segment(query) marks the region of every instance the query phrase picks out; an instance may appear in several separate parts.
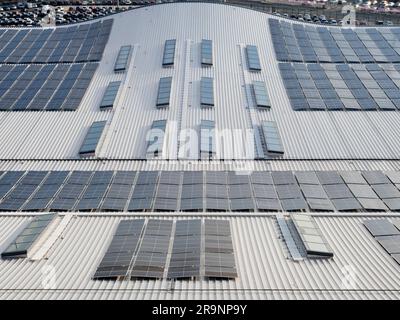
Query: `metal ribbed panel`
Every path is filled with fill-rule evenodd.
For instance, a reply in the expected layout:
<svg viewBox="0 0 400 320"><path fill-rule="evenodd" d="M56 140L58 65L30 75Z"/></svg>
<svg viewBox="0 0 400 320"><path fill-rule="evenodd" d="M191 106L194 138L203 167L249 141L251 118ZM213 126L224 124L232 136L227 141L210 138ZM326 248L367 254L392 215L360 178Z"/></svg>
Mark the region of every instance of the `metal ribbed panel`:
<svg viewBox="0 0 400 320"><path fill-rule="evenodd" d="M113 159L144 157L146 145L145 140L147 131L154 120L167 119L171 130L176 122L179 128L189 128L197 130L201 120L215 120L217 129L245 129L264 120L277 121L285 150L284 159L301 159L398 158L400 129L396 124L400 116L398 112L350 112L346 111L322 112L305 111L297 112L292 110L280 75L269 31L269 15L247 9L217 4L191 3L175 3L136 9L113 16L114 24L101 62L78 111L69 113L63 112L36 112L0 113L0 159L32 158L49 159L74 158L79 147L86 127L91 121L110 120L112 126L98 155ZM246 87L254 80L265 82L272 104L270 111L251 110L251 119L246 109ZM124 81L124 92L112 112L101 112L98 107L105 89L109 81ZM215 107L202 110L199 105L199 82L201 77L214 77ZM173 76L170 106L166 109L156 109L155 104L159 79L168 76ZM134 52L127 73L114 74L113 67L121 45L134 45ZM177 38L174 68L161 68L164 40ZM245 45L257 45L262 72L249 72L244 52ZM202 39L211 39L213 43L213 67L200 67L200 44ZM170 132L167 136L166 150L171 159L176 155L177 138ZM217 157L222 156L221 141L217 141ZM171 12L178 15L179 19L169 19Z"/></svg>
<svg viewBox="0 0 400 320"><path fill-rule="evenodd" d="M296 262L286 259L281 240L277 237L278 233L275 218L271 217L218 217L218 219L230 219L232 229L232 236L237 264L238 276L236 280L222 281L194 280L176 281L173 291L169 290L170 284L167 280L105 281L95 281L91 279L118 221L131 217L89 216L79 216L72 219L63 232L63 240L59 239L47 254L48 259L32 262L26 260L0 261L0 298L5 299L16 298L33 299L116 299L165 299L264 299L268 297L276 299L285 299L292 298L337 299L398 298L399 278L400 267L379 245L362 225L362 218L344 217L315 217L315 220L335 254L334 259L324 260L307 260ZM1 234L7 235L26 218L0 217ZM53 289L43 289L44 267L53 267L56 275ZM355 273L354 287L350 288L346 287L343 280L350 267ZM171 219L165 216L160 219Z"/></svg>

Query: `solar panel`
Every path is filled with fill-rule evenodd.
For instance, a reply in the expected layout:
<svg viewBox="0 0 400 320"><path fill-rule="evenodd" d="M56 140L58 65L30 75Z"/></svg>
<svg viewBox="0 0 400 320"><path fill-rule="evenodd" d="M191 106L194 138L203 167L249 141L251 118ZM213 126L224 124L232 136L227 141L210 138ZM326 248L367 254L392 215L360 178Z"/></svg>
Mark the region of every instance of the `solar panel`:
<svg viewBox="0 0 400 320"><path fill-rule="evenodd" d="M297 184L297 183L293 174L291 171L273 171L272 173L272 177L275 185L286 185Z"/></svg>
<svg viewBox="0 0 400 320"><path fill-rule="evenodd" d="M331 171L317 171L316 173L321 184L325 185L336 184L342 184L343 182L342 178L341 178L337 172Z"/></svg>
<svg viewBox="0 0 400 320"><path fill-rule="evenodd" d="M22 197L16 198L12 198L10 197L6 199L2 201L2 202L0 205L0 211L19 211L23 204L26 202L27 198L20 198Z"/></svg>
<svg viewBox="0 0 400 320"><path fill-rule="evenodd" d="M229 211L230 209L229 203L227 198L211 198L207 197L205 198L206 206L206 210L209 211Z"/></svg>
<svg viewBox="0 0 400 320"><path fill-rule="evenodd" d="M398 198L400 198L400 193L399 191L394 185L390 184L381 184L379 185L372 185L372 189L376 192L381 199Z"/></svg>
<svg viewBox="0 0 400 320"><path fill-rule="evenodd" d="M353 196L346 184L331 184L329 185L324 185L324 188L327 194L330 199L335 199L352 198Z"/></svg>
<svg viewBox="0 0 400 320"><path fill-rule="evenodd" d="M151 184L156 184L157 182L159 173L156 171L141 171L140 173L139 171L138 177L136 183L136 185Z"/></svg>
<svg viewBox="0 0 400 320"><path fill-rule="evenodd" d="M181 197L183 199L202 198L203 194L203 184L193 184L189 185L184 185L182 186Z"/></svg>
<svg viewBox="0 0 400 320"><path fill-rule="evenodd" d="M182 198L181 201L180 205L180 209L181 211L185 211L196 212L203 211L204 206L203 203L203 198Z"/></svg>
<svg viewBox="0 0 400 320"><path fill-rule="evenodd" d="M319 185L319 181L317 176L315 172L311 171L296 171L295 174L297 180L299 184L310 185Z"/></svg>
<svg viewBox="0 0 400 320"><path fill-rule="evenodd" d="M291 185L275 185L276 189L279 199L290 199L301 198L303 197L299 187L297 184L293 184Z"/></svg>
<svg viewBox="0 0 400 320"><path fill-rule="evenodd" d="M162 77L164 78L160 78L158 90L156 105L156 107L168 107L170 103L170 98L172 81L172 77Z"/></svg>
<svg viewBox="0 0 400 320"><path fill-rule="evenodd" d="M360 172L354 171L341 171L340 174L345 183L350 184L365 184L367 183L363 177Z"/></svg>
<svg viewBox="0 0 400 320"><path fill-rule="evenodd" d="M53 211L71 211L74 207L77 200L75 199L77 198L56 198L50 205L49 209Z"/></svg>
<svg viewBox="0 0 400 320"><path fill-rule="evenodd" d="M200 83L200 104L202 108L210 107L214 106L214 95L213 82L213 78L207 77L202 77Z"/></svg>
<svg viewBox="0 0 400 320"><path fill-rule="evenodd" d="M176 225L173 247L168 271L168 278L173 278L177 279L182 278L186 278L199 277L201 268L201 232L202 220L177 220Z"/></svg>
<svg viewBox="0 0 400 320"><path fill-rule="evenodd" d="M115 198L107 197L103 199L105 200L104 201L101 206L101 211L124 211L127 202L127 198Z"/></svg>
<svg viewBox="0 0 400 320"><path fill-rule="evenodd" d="M132 195L132 198L138 198L136 199L145 198L152 198L155 192L157 184L150 183L146 185L139 185L137 184L134 189L134 191Z"/></svg>
<svg viewBox="0 0 400 320"><path fill-rule="evenodd" d="M331 200L335 207L338 211L354 211L361 210L362 208L359 202L354 198L346 198L342 199L333 199Z"/></svg>
<svg viewBox="0 0 400 320"><path fill-rule="evenodd" d="M284 211L290 211L288 212L295 211L304 211L308 209L307 203L305 202L304 198L290 198L286 199L280 199L281 205Z"/></svg>
<svg viewBox="0 0 400 320"><path fill-rule="evenodd" d="M334 208L330 200L326 198L306 198L307 203L310 208L311 211L334 211Z"/></svg>
<svg viewBox="0 0 400 320"><path fill-rule="evenodd" d="M157 158L161 157L163 152L164 138L167 122L167 120L156 120L155 122L154 120L149 131L146 138L147 141L146 158Z"/></svg>
<svg viewBox="0 0 400 320"><path fill-rule="evenodd" d="M356 184L350 184L346 185L348 186L355 197L360 198L371 198L373 199L378 198L377 196L370 186L365 184L366 185Z"/></svg>
<svg viewBox="0 0 400 320"><path fill-rule="evenodd" d="M324 238L320 230L316 224L311 216L307 215L296 214L292 214L291 217L297 232L301 239L305 249L308 257L321 258L330 258L334 255L331 249Z"/></svg>
<svg viewBox="0 0 400 320"><path fill-rule="evenodd" d="M230 223L226 220L216 220L206 219L204 223L205 245L205 261L204 276L211 278L223 278L232 279L237 277L237 273L235 264L234 253L230 229Z"/></svg>
<svg viewBox="0 0 400 320"><path fill-rule="evenodd" d="M113 184L120 185L132 185L136 176L136 172L134 171L117 171L114 176L112 182Z"/></svg>
<svg viewBox="0 0 400 320"><path fill-rule="evenodd" d="M228 197L228 192L227 187L226 185L210 184L206 184L205 187L205 193L206 197L213 198L218 198L227 199Z"/></svg>
<svg viewBox="0 0 400 320"><path fill-rule="evenodd" d="M228 171L228 184L231 185L238 185L249 184L249 176L247 173L243 172Z"/></svg>
<svg viewBox="0 0 400 320"><path fill-rule="evenodd" d="M114 183L110 185L110 186L107 193L106 198L121 199L128 199L129 196L132 188L132 185L120 184L116 184Z"/></svg>
<svg viewBox="0 0 400 320"><path fill-rule="evenodd" d="M132 46L130 45L124 45L126 46L121 46L114 66L114 71L116 72L125 71L129 62L129 61L131 54Z"/></svg>
<svg viewBox="0 0 400 320"><path fill-rule="evenodd" d="M260 81L253 81L252 87L253 89L253 93L255 98L256 104L257 107L262 108L270 108L271 104L267 90L264 82Z"/></svg>
<svg viewBox="0 0 400 320"><path fill-rule="evenodd" d="M390 171L386 172L387 177L389 178L392 183L396 184L400 184L400 171Z"/></svg>
<svg viewBox="0 0 400 320"><path fill-rule="evenodd" d="M1 255L2 259L24 258L28 256L30 250L35 242L40 236L43 232L56 216L55 214L46 214L44 215L36 216L22 231L2 253Z"/></svg>
<svg viewBox="0 0 400 320"><path fill-rule="evenodd" d="M280 211L282 210L281 205L278 199L272 199L256 198L256 206L259 211Z"/></svg>
<svg viewBox="0 0 400 320"><path fill-rule="evenodd" d="M259 171L253 171L251 174L251 182L254 184L261 184L272 185L273 183L271 172Z"/></svg>
<svg viewBox="0 0 400 320"><path fill-rule="evenodd" d="M357 198L357 199L365 210L370 211L387 211L387 207L385 205L380 199L362 198Z"/></svg>
<svg viewBox="0 0 400 320"><path fill-rule="evenodd" d="M78 154L82 157L95 155L97 147L106 124L106 121L96 121L98 122L93 122L86 135L82 145Z"/></svg>
<svg viewBox="0 0 400 320"><path fill-rule="evenodd" d="M205 171L205 180L206 184L219 184L226 185L227 183L227 172L223 171Z"/></svg>
<svg viewBox="0 0 400 320"><path fill-rule="evenodd" d="M250 71L261 71L261 66L259 58L258 53L257 47L253 45L247 45L246 48L246 54L248 66Z"/></svg>
<svg viewBox="0 0 400 320"><path fill-rule="evenodd" d="M377 242L390 254L400 254L400 234L396 235L386 236L380 237L376 237Z"/></svg>
<svg viewBox="0 0 400 320"><path fill-rule="evenodd" d="M281 139L276 122L272 121L266 121L262 122L262 130L265 144L267 152L274 154L282 154L285 152L284 151Z"/></svg>
<svg viewBox="0 0 400 320"><path fill-rule="evenodd" d="M326 199L328 197L327 196L324 189L321 185L311 185L301 184L300 187L302 192L306 198Z"/></svg>
<svg viewBox="0 0 400 320"><path fill-rule="evenodd" d="M400 209L400 199L398 198L394 198L392 199L383 199L383 201L388 208L392 211L399 211Z"/></svg>
<svg viewBox="0 0 400 320"><path fill-rule="evenodd" d="M128 211L147 211L151 209L152 207L153 198L149 198L151 197L147 198L132 198L128 206Z"/></svg>
<svg viewBox="0 0 400 320"><path fill-rule="evenodd" d="M370 185L379 184L390 184L390 182L388 178L380 171L366 171L362 172L362 174L363 176Z"/></svg>
<svg viewBox="0 0 400 320"><path fill-rule="evenodd" d="M174 39L170 39L172 40L167 40L165 41L163 58L162 63L162 64L165 68L167 66L172 66L174 63L175 52L176 40Z"/></svg>
<svg viewBox="0 0 400 320"><path fill-rule="evenodd" d="M23 211L45 211L48 206L48 205L52 199L53 198L45 198L41 197L43 198L33 198L28 201L28 203L23 206L24 207L19 210Z"/></svg>
<svg viewBox="0 0 400 320"><path fill-rule="evenodd" d="M178 198L179 192L179 185L159 184L157 192L157 197L160 198L170 199L174 199Z"/></svg>
<svg viewBox="0 0 400 320"><path fill-rule="evenodd" d="M242 197L243 198L231 198L230 201L230 205L231 211L246 211L246 212L250 211L254 211L254 203L252 198L250 197L246 198Z"/></svg>
<svg viewBox="0 0 400 320"><path fill-rule="evenodd" d="M145 219L136 219L134 220L121 220L111 242L93 277L95 279L114 279L127 276L133 257L137 249L144 225Z"/></svg>
<svg viewBox="0 0 400 320"><path fill-rule="evenodd" d="M213 64L213 57L212 40L207 40L203 39L201 43L201 64L204 66L212 66Z"/></svg>
<svg viewBox="0 0 400 320"><path fill-rule="evenodd" d="M184 171L183 174L183 185L199 184L203 184L203 172L201 171Z"/></svg>
<svg viewBox="0 0 400 320"><path fill-rule="evenodd" d="M121 81L114 81L109 83L103 96L102 100L100 104L100 109L103 110L101 109L113 108L115 100L117 96Z"/></svg>
<svg viewBox="0 0 400 320"><path fill-rule="evenodd" d="M206 120L201 120L200 129L200 158L203 159L209 159L216 155L215 128L215 123L214 121Z"/></svg>
<svg viewBox="0 0 400 320"><path fill-rule="evenodd" d="M88 184L89 181L92 175L92 172L90 171L72 171L67 181L68 184L79 185L83 185Z"/></svg>
<svg viewBox="0 0 400 320"><path fill-rule="evenodd" d="M178 209L178 202L177 198L163 198L159 197L157 198L156 198L153 209L155 211L177 211Z"/></svg>
<svg viewBox="0 0 400 320"><path fill-rule="evenodd" d="M150 219L147 223L142 240L139 247L129 274L131 278L163 278L168 253L171 234L172 230L173 222L169 220L162 220Z"/></svg>

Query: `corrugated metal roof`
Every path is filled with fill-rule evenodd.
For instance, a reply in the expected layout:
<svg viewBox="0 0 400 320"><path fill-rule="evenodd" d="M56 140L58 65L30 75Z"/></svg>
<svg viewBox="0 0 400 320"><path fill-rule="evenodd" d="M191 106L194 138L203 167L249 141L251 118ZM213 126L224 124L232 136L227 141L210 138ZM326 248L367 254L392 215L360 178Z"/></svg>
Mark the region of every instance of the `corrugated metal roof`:
<svg viewBox="0 0 400 320"><path fill-rule="evenodd" d="M46 259L38 261L23 259L7 261L0 260L0 299L7 299L134 299L264 299L268 298L281 299L334 299L339 298L370 299L375 298L398 299L400 294L400 266L384 251L363 226L361 217L351 216L344 217L316 216L315 220L333 251L335 258L327 260L305 260L296 262L288 259L286 249L279 235L274 214L254 217L239 214L215 216L220 219L230 219L238 274L237 280L178 280L173 285L167 280L95 281L91 278L106 249L119 220L142 217L138 215L117 216L104 214L95 216L79 215L73 217L48 253ZM0 216L0 240L4 241L28 217L22 216ZM148 215L154 218L173 219L172 216ZM196 218L188 216L176 219ZM54 274L54 282L50 281Z"/></svg>
<svg viewBox="0 0 400 320"><path fill-rule="evenodd" d="M114 15L114 25L103 58L79 109L74 112L0 112L0 170L294 170L399 170L399 112L315 112L296 112L292 110L281 79L270 36L267 14L233 6L199 3L175 3L141 8ZM35 251L34 260L24 259L7 261L0 260L0 299L378 299L400 299L400 268L363 227L361 220L378 216L399 219L395 213L312 213L335 255L332 260L306 260L295 262L287 258L286 248L279 234L274 213L204 213L200 214L148 213L146 217L177 219L204 217L227 219L231 221L238 276L237 280L221 281L216 280L176 281L173 286L168 280L96 281L91 279L119 220L145 217L139 214L79 214L69 213L60 217L51 239ZM265 161L145 161L131 160L144 157L146 132L154 119L175 120L178 128L196 128L202 119L215 120L217 128L248 128L265 120L274 120L278 123L285 150L284 159ZM100 159L77 160L77 154L87 129L93 121L108 120L108 130L99 152ZM0 247L30 218L29 213L0 213ZM254 110L248 86L254 80L265 81L272 104L271 111ZM171 105L167 110L155 109L155 103L159 77L173 76ZM215 108L202 110L199 105L199 81L202 76L214 77ZM98 107L107 84L116 80L122 80L117 106L111 111L100 111ZM120 45L133 44L133 54L127 74L114 74L113 69ZM245 65L244 47L248 44L257 45L262 67L262 73L249 73ZM173 69L161 68L164 40L177 38L175 64ZM213 40L214 67L202 68L200 64L200 42L203 38ZM167 151L176 154L177 140L170 136Z"/></svg>
<svg viewBox="0 0 400 320"><path fill-rule="evenodd" d="M79 109L75 112L0 112L0 159L56 159L75 158L88 126L93 121L108 120L110 125L104 143L99 151L99 157L114 159L144 159L146 145L145 136L153 120L168 119L170 128L176 123L178 129L187 128L197 129L202 119L215 120L217 129L247 129L263 120L275 120L278 124L285 150L284 159L398 159L400 128L396 125L400 120L400 113L387 111L366 112L332 111L293 111L291 107L281 79L269 31L268 18L278 19L265 13L238 7L206 3L175 3L140 8L115 15L112 31L103 58ZM251 110L251 122L246 106L251 105L248 94L248 87L253 80L265 81L273 107L268 111ZM107 84L115 80L122 80L123 84L117 105L112 112L99 111L99 104ZM199 81L202 76L213 77L215 88L215 108L202 110L199 105ZM171 102L168 109L155 109L155 103L159 78L173 75ZM113 68L120 46L129 44L134 46L134 51L127 74L114 74ZM259 74L247 71L244 49L248 43L258 47L262 70ZM203 38L213 40L214 64L211 68L202 68L200 62L200 43ZM165 39L177 39L174 68L162 68L161 63ZM166 151L172 159L176 156L177 137L170 135ZM217 157L224 157L220 139L217 144ZM180 18L171 20L171 14Z"/></svg>
<svg viewBox="0 0 400 320"><path fill-rule="evenodd" d="M271 170L280 171L299 171L303 170L307 171L348 170L374 170L391 171L400 169L400 164L398 161L376 160L365 161L343 160L326 160L316 161L306 160L302 161L298 160L294 161L277 160L273 161L162 161L158 160L152 161L107 160L78 160L62 161L48 160L36 161L23 160L19 161L0 161L0 170L4 171L27 170L105 170L173 170L198 171L202 170L253 171Z"/></svg>

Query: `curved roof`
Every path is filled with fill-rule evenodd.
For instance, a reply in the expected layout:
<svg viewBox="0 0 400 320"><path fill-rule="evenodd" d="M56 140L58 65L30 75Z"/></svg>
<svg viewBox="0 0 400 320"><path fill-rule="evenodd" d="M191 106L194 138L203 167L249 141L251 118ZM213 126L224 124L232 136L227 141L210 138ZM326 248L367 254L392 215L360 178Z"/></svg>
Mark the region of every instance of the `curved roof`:
<svg viewBox="0 0 400 320"><path fill-rule="evenodd" d="M295 112L292 108L281 77L271 37L269 19L279 19L260 12L238 7L203 3L174 3L140 8L115 15L113 27L100 64L78 110L72 113L58 112L0 112L0 159L76 159L87 129L93 121L106 120L109 126L103 143L98 151L98 157L109 159L144 159L146 151L146 133L154 120L167 119L182 129L186 128L197 129L202 120L213 120L217 129L250 129L267 120L276 121L285 151L283 159L397 159L399 155L399 113L394 111L376 112L349 112L345 111L325 112ZM267 111L256 110L253 106L251 87L253 81L264 81L271 101L271 109ZM172 96L169 109L155 109L159 78L172 76ZM99 106L107 86L110 81L122 81L117 100L117 107L110 111L100 111ZM200 77L214 77L214 108L204 109L200 108ZM128 70L123 74L114 73L113 68L119 49L122 45L133 45L133 51ZM213 40L214 66L202 69L200 62L200 43L203 38ZM164 43L166 39L176 39L175 68L161 68ZM259 73L249 72L246 66L245 45L256 45L262 69ZM177 156L177 138L172 136L168 145L167 158L172 159ZM217 142L216 158L225 160L226 156ZM180 18L171 20L170 11Z"/></svg>
<svg viewBox="0 0 400 320"><path fill-rule="evenodd" d="M99 63L76 111L0 111L0 170L81 170L85 171L122 170L174 170L337 171L397 171L400 148L400 113L396 110L353 111L345 110L294 110L280 68L280 63L305 66L305 61L279 61L270 21L286 23L286 31L302 24L240 7L206 3L173 3L139 8L112 16L113 24L101 60L89 62L76 61L66 64ZM0 298L65 299L155 299L245 299L356 299L399 299L399 266L363 227L363 219L385 217L398 224L397 212L310 212L334 253L334 259L291 261L276 219L289 213L253 212L227 212L223 213L151 213L89 213L69 212L58 215L55 229L50 230L34 253L34 260L0 260ZM95 281L91 279L119 221L139 217L181 220L180 219L205 217L227 219L231 222L238 277L234 280L219 281L207 280L177 280L172 288L167 280ZM179 141L173 130L190 129L198 131L203 119L214 121L217 129L257 129L266 121L276 122L284 151L283 155L267 157L267 161L250 161L246 159L225 159L222 137L217 142L215 159L211 161L177 160ZM164 147L165 159L146 160L146 134L156 120L167 120L168 126ZM2 212L0 216L0 249L36 213ZM83 160L78 155L92 122L106 121L105 129L94 155ZM160 78L172 77L170 102L167 108L156 108ZM214 107L201 108L201 78L213 78ZM113 108L101 110L103 96L111 82L121 82ZM264 83L271 108L256 108L253 85ZM131 46L132 50L125 72L114 72L114 66L122 46ZM165 41L175 39L174 67L162 67ZM201 63L202 39L212 40L213 64L205 68ZM261 71L249 71L248 46L256 46ZM56 283L43 289L43 273L47 274L49 266L56 274ZM352 271L355 282L350 289L342 280ZM309 64L328 65L327 72L338 64L320 60ZM326 51L316 50L318 57L327 56ZM317 32L317 26L303 24ZM67 65L59 60L51 65ZM75 26L92 25L88 22ZM302 47L297 39L296 47Z"/></svg>

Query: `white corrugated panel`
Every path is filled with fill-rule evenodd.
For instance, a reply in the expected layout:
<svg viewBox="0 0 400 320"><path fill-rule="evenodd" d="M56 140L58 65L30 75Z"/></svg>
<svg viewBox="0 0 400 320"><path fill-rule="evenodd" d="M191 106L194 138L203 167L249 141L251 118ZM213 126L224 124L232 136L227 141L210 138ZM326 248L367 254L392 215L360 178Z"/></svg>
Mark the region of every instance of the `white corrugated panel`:
<svg viewBox="0 0 400 320"><path fill-rule="evenodd" d="M399 298L400 266L384 251L363 226L361 217L314 217L334 253L334 258L327 260L307 260L295 262L286 258L284 245L278 235L276 222L274 216L247 217L238 215L229 217L216 216L212 218L229 219L231 223L238 277L236 280L192 280L176 281L172 291L168 280L95 281L91 278L105 251L119 220L134 218L130 216L91 216L85 215L74 217L49 252L47 260L31 261L24 259L0 261L0 299L116 299L245 299L264 299L268 298L281 299L362 299L381 298L390 299ZM0 217L0 224L2 239L11 234L13 229L27 219L20 217ZM165 216L161 217L154 214L153 218L172 219Z"/></svg>
<svg viewBox="0 0 400 320"><path fill-rule="evenodd" d="M336 111L332 112L296 111L292 110L281 79L269 31L268 19L273 16L248 9L218 4L192 3L174 3L140 8L112 16L114 24L103 58L79 109L75 112L0 112L0 159L56 159L75 158L89 123L96 120L110 120L103 147L99 150L99 156L114 159L143 159L145 152L147 131L154 120L168 119L170 129L176 124L178 129L189 128L197 131L201 119L215 120L217 129L242 129L251 128L251 119L257 124L263 120L276 120L280 131L287 159L376 159L381 158L392 159L398 157L400 128L397 124L398 112L360 112ZM253 80L265 81L273 107L269 111L253 110L250 118L247 109L246 90ZM115 80L123 80L123 94L112 112L99 111L98 106L107 84ZM199 81L202 76L212 76L214 80L215 106L209 109L200 109L199 104ZM166 76L173 76L170 107L166 109L156 109L155 104L159 79ZM120 45L134 45L134 52L127 74L114 74L113 67ZM213 40L214 65L210 68L202 68L199 61L200 43L203 38ZM262 69L260 73L248 72L244 49L247 44L257 45ZM161 68L164 42L168 39L177 39L174 68ZM170 159L176 157L177 136L170 133L167 137L166 151ZM217 144L217 157L223 157L221 138ZM170 20L172 15L180 18Z"/></svg>

